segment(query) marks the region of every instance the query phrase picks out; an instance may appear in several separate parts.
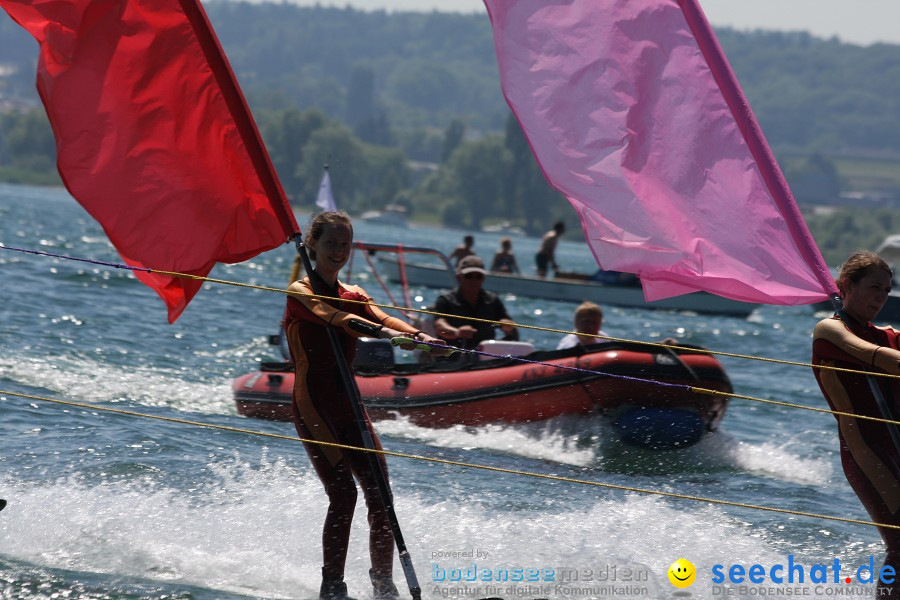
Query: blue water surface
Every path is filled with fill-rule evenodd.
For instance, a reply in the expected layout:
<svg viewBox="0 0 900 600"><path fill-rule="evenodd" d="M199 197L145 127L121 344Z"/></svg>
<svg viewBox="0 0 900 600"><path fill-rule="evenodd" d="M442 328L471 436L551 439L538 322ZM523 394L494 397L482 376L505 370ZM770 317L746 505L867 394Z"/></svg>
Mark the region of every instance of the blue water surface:
<svg viewBox="0 0 900 600"><path fill-rule="evenodd" d="M208 283L177 322L169 326L162 301L125 270L0 250L0 496L10 503L0 514L0 598L316 598L319 584L321 526L326 500L302 447L294 441L46 402L49 398L161 417L292 436L290 424L250 420L237 415L231 399L230 380L278 354L266 338L275 331L285 303L282 294ZM872 554L879 565L883 548L873 527L390 457L396 508L426 598L500 596L537 598L520 583L506 583L504 594L490 594L484 581L463 581L473 565L491 572L518 568L582 573L567 592L548 588L539 597L570 597L574 587L601 586L600 573L629 567L649 574L634 597L713 597L712 566L784 562L864 564ZM867 517L840 471L835 423L831 415L733 399L720 431L684 451L649 451L623 446L603 419L565 417L537 424L431 430L400 420L377 425L386 449L601 483L860 519ZM807 362L814 317L809 307L761 307L747 319L607 307L604 328L612 336L651 341L671 336L720 351ZM63 190L0 185L0 244L101 260L121 261L100 228ZM723 357L737 393L816 407L825 407L809 368ZM294 255L287 245L239 265L215 267L212 277L284 289ZM432 246L449 253L465 232L422 227L399 229L356 222L356 239ZM569 329L574 305L507 296L503 299L517 322ZM369 599L367 534L363 509L357 510L346 577L352 595ZM586 245L564 239L558 251L560 265L587 272L595 266ZM670 564L682 556L697 566L697 581L684 591L672 587L665 574ZM389 301L360 256L353 262L358 281L379 301ZM529 271L538 239L513 238L520 263ZM475 250L488 259L499 245L499 235L477 234ZM539 347L554 347L559 335L525 330L524 337ZM412 288L415 305L430 305L438 291ZM399 566L395 581L404 588Z"/></svg>

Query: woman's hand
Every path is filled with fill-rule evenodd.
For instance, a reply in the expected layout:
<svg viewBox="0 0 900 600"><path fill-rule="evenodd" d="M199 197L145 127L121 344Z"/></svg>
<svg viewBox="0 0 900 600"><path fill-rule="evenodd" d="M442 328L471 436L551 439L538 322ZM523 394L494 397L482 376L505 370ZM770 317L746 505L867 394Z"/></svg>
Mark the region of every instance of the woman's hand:
<svg viewBox="0 0 900 600"><path fill-rule="evenodd" d="M428 353L434 356L446 356L452 353L455 349L447 344L445 340L433 337L420 331L416 338L417 340L427 344L431 344L444 347L442 348L432 346L429 346Z"/></svg>
<svg viewBox="0 0 900 600"><path fill-rule="evenodd" d="M407 338L412 340L408 343L399 344L399 347L404 350L415 350L419 342L438 345L445 348L436 348L430 345L427 347L427 351L434 356L444 356L454 351L454 348L447 346L446 341L428 335L423 332L419 332L415 334L408 333L385 327L381 331L381 336L387 339L402 338Z"/></svg>

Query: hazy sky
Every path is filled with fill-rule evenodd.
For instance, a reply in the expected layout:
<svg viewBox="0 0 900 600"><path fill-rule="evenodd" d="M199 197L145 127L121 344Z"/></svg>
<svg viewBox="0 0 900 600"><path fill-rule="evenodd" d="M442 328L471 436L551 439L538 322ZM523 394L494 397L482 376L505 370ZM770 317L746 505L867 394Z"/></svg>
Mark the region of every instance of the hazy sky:
<svg viewBox="0 0 900 600"><path fill-rule="evenodd" d="M846 42L866 45L877 42L900 44L900 0L699 0L709 20L714 26L725 25L740 29L803 30L820 37L836 36ZM484 11L482 0L289 0L304 5L317 4L343 6L350 5L360 9L415 10L433 10L467 12Z"/></svg>

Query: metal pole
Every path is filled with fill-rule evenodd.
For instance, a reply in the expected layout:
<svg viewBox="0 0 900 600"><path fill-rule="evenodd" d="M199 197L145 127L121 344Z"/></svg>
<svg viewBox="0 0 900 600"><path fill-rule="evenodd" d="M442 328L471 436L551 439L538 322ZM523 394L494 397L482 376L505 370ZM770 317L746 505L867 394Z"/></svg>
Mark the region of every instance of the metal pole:
<svg viewBox="0 0 900 600"><path fill-rule="evenodd" d="M421 600L421 591L410 556L405 544L393 504L393 499L387 478L375 453L370 451L365 453L388 517L391 531L398 549L400 562L413 600ZM376 450L374 441L367 427L360 394L353 375L344 355L336 332L330 327L326 327L329 338L345 388L348 394L355 418L359 427L364 447L370 450ZM299 255L310 280L314 293L324 295L325 290L317 289L316 280L312 277L313 269L301 236L297 235L294 240Z"/></svg>

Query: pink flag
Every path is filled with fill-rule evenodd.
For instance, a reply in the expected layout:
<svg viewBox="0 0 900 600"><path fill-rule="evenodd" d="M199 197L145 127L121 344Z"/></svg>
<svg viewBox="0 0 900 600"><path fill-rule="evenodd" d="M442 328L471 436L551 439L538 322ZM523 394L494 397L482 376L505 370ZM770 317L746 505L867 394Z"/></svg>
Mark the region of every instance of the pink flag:
<svg viewBox="0 0 900 600"><path fill-rule="evenodd" d="M133 266L206 276L217 262L240 262L284 243L299 230L242 95L198 0L133 0L126 2L87 0L0 0L0 7L34 36L41 46L37 86L56 136L59 170L68 190L102 226L124 261ZM136 276L163 297L172 323L200 288L202 281L137 271Z"/></svg>
<svg viewBox="0 0 900 600"><path fill-rule="evenodd" d="M776 304L805 304L825 299L836 287L722 52L695 0L485 0L493 27L503 90L527 137L548 181L567 197L580 216L589 244L601 268L639 274L648 301L700 290L743 301Z"/></svg>

